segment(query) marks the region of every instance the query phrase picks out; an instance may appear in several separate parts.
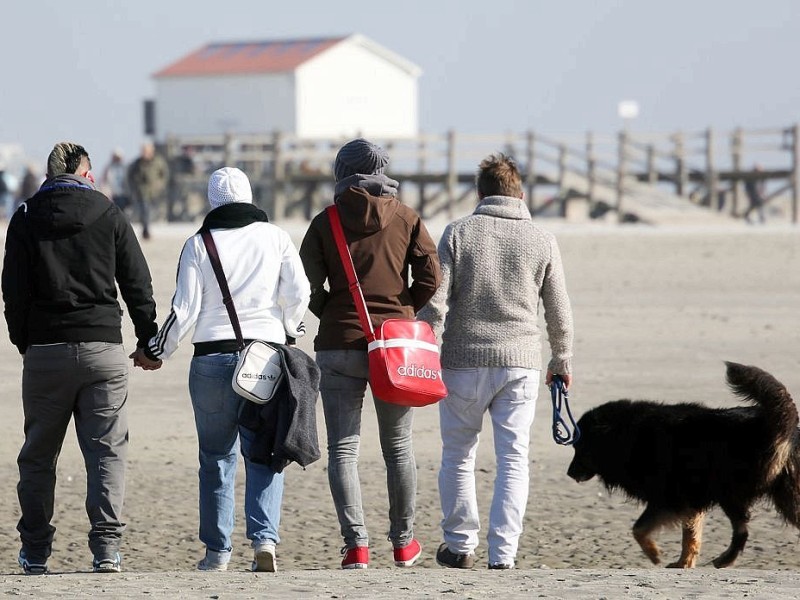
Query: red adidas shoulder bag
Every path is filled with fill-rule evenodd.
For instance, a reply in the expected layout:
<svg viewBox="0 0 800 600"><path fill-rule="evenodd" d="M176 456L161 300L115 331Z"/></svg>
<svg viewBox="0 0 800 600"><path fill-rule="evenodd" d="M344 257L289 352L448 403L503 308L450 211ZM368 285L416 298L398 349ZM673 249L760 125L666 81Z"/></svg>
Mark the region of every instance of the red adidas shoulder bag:
<svg viewBox="0 0 800 600"><path fill-rule="evenodd" d="M368 343L369 382L374 396L384 401L401 405L419 407L437 402L448 394L442 378L439 350L433 331L428 323L411 319L386 319L375 332L371 322L361 287L357 277L336 206L332 205L326 209L338 251L343 264L362 328Z"/></svg>

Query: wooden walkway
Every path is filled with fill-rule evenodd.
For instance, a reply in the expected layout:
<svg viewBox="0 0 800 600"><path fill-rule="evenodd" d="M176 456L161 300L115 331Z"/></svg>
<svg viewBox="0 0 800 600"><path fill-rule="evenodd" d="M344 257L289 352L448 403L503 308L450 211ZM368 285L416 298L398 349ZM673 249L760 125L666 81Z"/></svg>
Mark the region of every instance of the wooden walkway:
<svg viewBox="0 0 800 600"><path fill-rule="evenodd" d="M751 179L764 189L765 207L771 217L797 224L800 198L800 125L785 128L660 134L622 132L613 136L594 135L550 137L531 132L499 135L471 135L452 132L442 135L422 135L412 139L372 139L390 152L390 175L401 182L401 198L427 218L442 214L452 217L470 212L475 203L474 175L481 158L499 150L515 157L523 173L529 206L535 214L551 214L569 217L579 214L612 221L653 223L726 222L742 217L749 204L743 187ZM203 196L208 173L219 166L234 165L243 168L251 178L258 203L276 218L301 214L308 219L331 201L333 180L331 164L344 139L303 140L280 132L268 135L237 135L168 139L163 149L170 159L177 157L184 148L190 148L198 171L193 175L183 175L183 189L194 189Z"/></svg>

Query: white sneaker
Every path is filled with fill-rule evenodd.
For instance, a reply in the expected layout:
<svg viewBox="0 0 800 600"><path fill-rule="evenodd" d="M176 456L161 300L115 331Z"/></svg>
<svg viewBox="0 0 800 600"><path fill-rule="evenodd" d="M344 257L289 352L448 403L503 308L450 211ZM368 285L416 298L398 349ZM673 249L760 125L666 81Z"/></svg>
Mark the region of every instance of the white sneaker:
<svg viewBox="0 0 800 600"><path fill-rule="evenodd" d="M226 571L231 556L231 552L220 552L208 549L207 548L205 557L197 563L197 569L203 571Z"/></svg>
<svg viewBox="0 0 800 600"><path fill-rule="evenodd" d="M250 569L254 572L277 572L277 565L275 551L275 545L271 543L260 543L254 547L254 558Z"/></svg>

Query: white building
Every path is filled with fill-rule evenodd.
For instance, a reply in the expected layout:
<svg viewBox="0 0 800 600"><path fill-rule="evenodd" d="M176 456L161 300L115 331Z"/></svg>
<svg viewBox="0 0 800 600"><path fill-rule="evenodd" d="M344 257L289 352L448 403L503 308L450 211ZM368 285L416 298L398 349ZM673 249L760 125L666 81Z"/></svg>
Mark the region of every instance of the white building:
<svg viewBox="0 0 800 600"><path fill-rule="evenodd" d="M156 84L155 115L156 138L162 140L169 136L189 136L230 133L266 133L280 131L306 138L344 137L358 135L377 137L414 137L418 132L418 81L421 71L419 67L361 35L356 34L344 37L232 43L211 43L153 74Z"/></svg>

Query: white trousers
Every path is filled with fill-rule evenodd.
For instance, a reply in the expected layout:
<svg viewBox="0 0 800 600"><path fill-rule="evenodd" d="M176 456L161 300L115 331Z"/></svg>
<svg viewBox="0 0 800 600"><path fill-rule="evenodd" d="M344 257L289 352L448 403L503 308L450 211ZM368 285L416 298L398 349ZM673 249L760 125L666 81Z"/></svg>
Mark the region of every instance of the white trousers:
<svg viewBox="0 0 800 600"><path fill-rule="evenodd" d="M440 499L443 515L441 523L444 540L451 552L469 555L478 545L479 519L475 481L475 461L484 414L488 411L492 420L497 468L487 536L489 564L514 564L527 503L529 487L529 443L540 379L540 370L514 367L480 367L476 368L443 369L443 376L449 395L439 403L441 436L443 446L439 482Z"/></svg>

